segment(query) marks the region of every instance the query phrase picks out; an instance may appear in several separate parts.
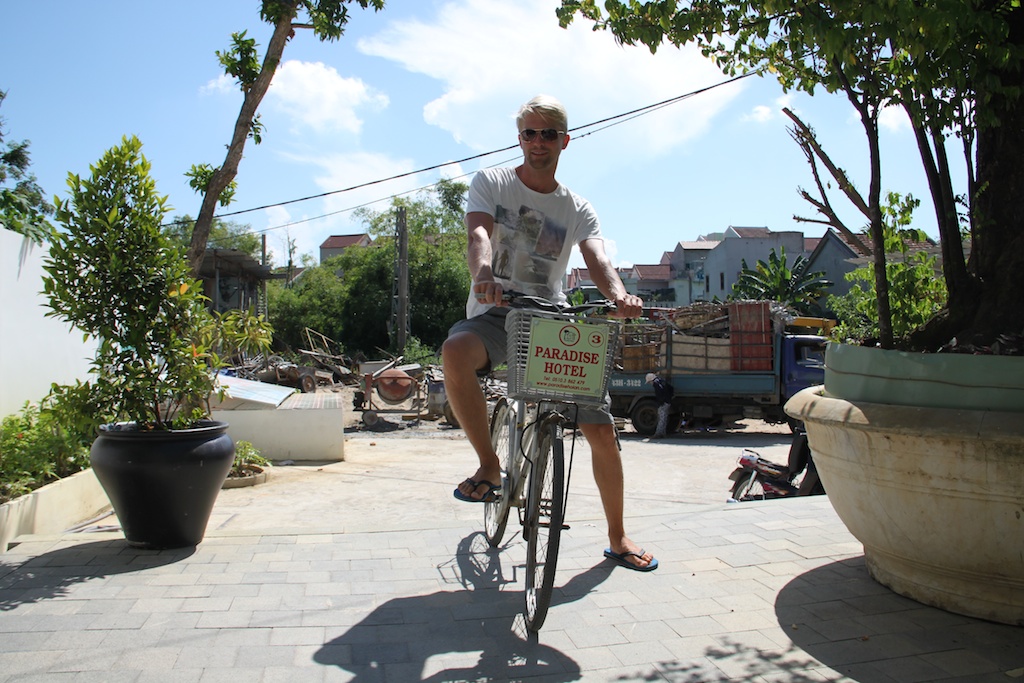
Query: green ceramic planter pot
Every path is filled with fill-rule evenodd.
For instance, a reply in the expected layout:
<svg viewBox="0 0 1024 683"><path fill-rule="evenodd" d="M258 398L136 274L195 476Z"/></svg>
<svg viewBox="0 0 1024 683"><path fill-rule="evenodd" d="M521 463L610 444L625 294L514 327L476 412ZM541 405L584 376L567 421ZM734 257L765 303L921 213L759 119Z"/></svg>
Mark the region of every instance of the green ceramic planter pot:
<svg viewBox="0 0 1024 683"><path fill-rule="evenodd" d="M842 344L829 343L826 350L825 388L826 396L885 404L941 408L966 408L974 410L1024 411L1024 358L1018 357L957 354L927 354L896 351Z"/></svg>
<svg viewBox="0 0 1024 683"><path fill-rule="evenodd" d="M984 367L975 372L982 386L970 386L971 369L945 365L937 378L922 370L931 358L856 347L854 353L830 345L827 358L833 361L832 373L826 370L826 386L804 389L786 404L787 413L805 423L818 471L833 507L848 529L864 546L867 569L875 579L900 594L949 611L1009 624L1024 625L1024 452L1024 412L997 408L1008 402L1012 406L1023 385L1024 358L1001 358L999 377L987 376ZM958 356L957 366L981 358L980 366L992 366L990 357ZM899 356L908 361L906 371L899 369ZM864 365L850 364L851 356L858 356ZM963 405L972 401L984 407L974 409ZM912 405L915 396L928 405Z"/></svg>

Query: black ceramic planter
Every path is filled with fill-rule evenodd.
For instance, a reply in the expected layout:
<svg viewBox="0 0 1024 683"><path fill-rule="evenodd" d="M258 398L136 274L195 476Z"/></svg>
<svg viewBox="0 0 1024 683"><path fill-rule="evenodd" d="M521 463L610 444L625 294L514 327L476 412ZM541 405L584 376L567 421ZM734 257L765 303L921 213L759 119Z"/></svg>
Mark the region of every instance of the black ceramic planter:
<svg viewBox="0 0 1024 683"><path fill-rule="evenodd" d="M128 543L135 547L161 549L194 546L201 542L216 499L234 459L234 443L227 433L228 423L207 421L192 429L148 432L126 429L121 425L105 425L92 447L90 457L92 467L106 493L119 520Z"/></svg>

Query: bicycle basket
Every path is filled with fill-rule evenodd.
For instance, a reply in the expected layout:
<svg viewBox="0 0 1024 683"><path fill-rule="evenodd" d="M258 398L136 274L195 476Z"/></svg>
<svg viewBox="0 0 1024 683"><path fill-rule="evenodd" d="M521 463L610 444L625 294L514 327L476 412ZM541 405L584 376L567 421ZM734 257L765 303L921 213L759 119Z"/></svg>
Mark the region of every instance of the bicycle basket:
<svg viewBox="0 0 1024 683"><path fill-rule="evenodd" d="M508 393L512 398L532 401L559 400L590 406L603 406L618 343L621 324L617 321L526 309L513 309L508 316Z"/></svg>

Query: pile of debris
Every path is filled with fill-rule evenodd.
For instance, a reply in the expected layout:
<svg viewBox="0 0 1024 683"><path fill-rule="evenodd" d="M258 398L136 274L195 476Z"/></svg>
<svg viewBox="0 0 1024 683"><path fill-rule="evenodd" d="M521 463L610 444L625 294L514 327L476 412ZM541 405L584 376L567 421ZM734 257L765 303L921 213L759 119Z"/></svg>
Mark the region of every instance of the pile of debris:
<svg viewBox="0 0 1024 683"><path fill-rule="evenodd" d="M321 333L305 327L305 333L308 349L299 349L299 353L307 362L301 364L289 361L279 355L264 356L260 355L246 361L230 369L228 373L241 378L268 383L294 387L305 393L313 393L320 387L333 388L339 385L351 385L358 384L359 378L350 368L352 361L348 357L330 350L339 348L338 344Z"/></svg>

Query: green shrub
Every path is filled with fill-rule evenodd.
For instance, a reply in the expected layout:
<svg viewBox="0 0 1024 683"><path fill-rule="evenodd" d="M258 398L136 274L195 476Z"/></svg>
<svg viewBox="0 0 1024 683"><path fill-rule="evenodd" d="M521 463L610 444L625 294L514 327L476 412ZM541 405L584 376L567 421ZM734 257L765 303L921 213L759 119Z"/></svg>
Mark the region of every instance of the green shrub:
<svg viewBox="0 0 1024 683"><path fill-rule="evenodd" d="M251 465L263 468L272 465L270 461L262 456L257 448L250 442L242 440L235 443L235 457L234 462L228 476L231 477L243 477L250 473L245 467Z"/></svg>
<svg viewBox="0 0 1024 683"><path fill-rule="evenodd" d="M88 467L90 438L65 429L51 412L34 404L26 403L21 412L5 417L0 428L0 503L19 497L46 484L71 475Z"/></svg>

